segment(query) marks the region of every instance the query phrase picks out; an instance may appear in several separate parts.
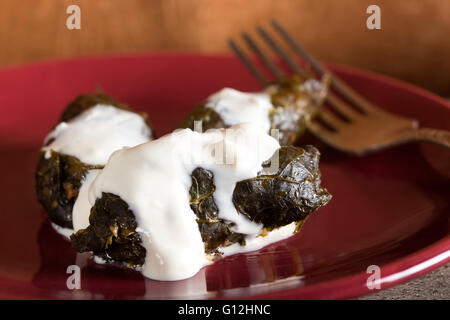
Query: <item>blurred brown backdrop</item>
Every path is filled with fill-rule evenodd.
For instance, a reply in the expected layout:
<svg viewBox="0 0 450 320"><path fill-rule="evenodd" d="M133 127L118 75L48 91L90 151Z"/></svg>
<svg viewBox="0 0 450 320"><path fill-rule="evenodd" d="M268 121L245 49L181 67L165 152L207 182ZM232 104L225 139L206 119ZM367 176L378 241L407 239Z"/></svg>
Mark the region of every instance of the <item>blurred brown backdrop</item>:
<svg viewBox="0 0 450 320"><path fill-rule="evenodd" d="M257 24L268 25L266 21L275 16L314 54L326 61L360 67L402 79L426 88L442 95L450 96L450 1L446 0L268 0L58 0L0 0L0 66L12 65L43 59L69 57L83 55L107 53L162 51L178 51L227 52L226 39L231 36L237 37L241 29L251 30ZM81 7L82 30L67 30L66 25L66 7L74 3ZM375 3L381 7L381 30L367 30L366 25L366 7Z"/></svg>

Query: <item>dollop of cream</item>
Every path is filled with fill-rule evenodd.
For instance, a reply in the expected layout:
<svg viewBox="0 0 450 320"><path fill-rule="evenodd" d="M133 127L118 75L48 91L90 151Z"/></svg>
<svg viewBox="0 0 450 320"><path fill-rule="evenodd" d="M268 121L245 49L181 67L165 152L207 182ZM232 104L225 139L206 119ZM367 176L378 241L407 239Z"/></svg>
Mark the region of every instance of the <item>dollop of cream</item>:
<svg viewBox="0 0 450 320"><path fill-rule="evenodd" d="M74 230L70 228L65 228L58 225L52 222L51 221L51 225L53 229L65 239L70 241L70 236L73 232Z"/></svg>
<svg viewBox="0 0 450 320"><path fill-rule="evenodd" d="M231 88L224 88L208 97L206 101L205 106L212 109L220 115L225 125L230 126L236 125L242 123L252 123L261 127L266 133L270 133L272 126L282 130L290 130L295 128L300 118L305 116L308 117L312 114L307 109L308 105L314 103L320 106L327 93L328 83L328 77L324 77L321 81L314 79L309 79L299 85L297 89L297 93L292 92L292 101L286 106L282 106L274 107L271 101L271 95L278 90L278 85L271 85L261 92L252 93L239 91Z"/></svg>
<svg viewBox="0 0 450 320"><path fill-rule="evenodd" d="M113 153L105 167L88 186L87 182L83 187L88 188L88 199L91 207L105 193L112 193L121 197L129 206L135 215L139 233L147 253L141 273L150 278L160 280L178 280L191 277L211 261L207 258L194 212L190 208L189 190L192 183L191 172L198 167L213 171L215 188L214 198L219 210L219 217L235 223L235 231L246 234L250 242L248 249L256 250L267 244L292 235L294 227L284 228L273 237L261 236L262 226L251 221L237 212L232 202L232 195L236 182L256 176L262 169L261 164L270 158L280 146L278 141L262 130L259 126L249 123L245 123L225 129L215 129L200 133L188 129L184 129L132 148L124 148ZM244 246L237 245L226 250L228 254L246 251ZM84 188L76 201L81 203L86 196ZM73 215L86 214L76 210ZM74 221L84 220L74 216Z"/></svg>
<svg viewBox="0 0 450 320"><path fill-rule="evenodd" d="M89 225L89 219L91 206L88 199L88 194L89 188L92 183L97 176L101 171L101 169L93 169L88 171L86 175L82 181L82 184L79 190L78 196L73 207L72 219L73 225L73 232L77 232L78 230L87 228Z"/></svg>
<svg viewBox="0 0 450 320"><path fill-rule="evenodd" d="M225 88L208 97L206 104L206 107L211 108L219 114L227 126L231 126L242 123L252 123L261 127L264 132L268 133L271 127L269 112L273 107L271 100L270 94L263 92L253 93L243 92L230 88Z"/></svg>
<svg viewBox="0 0 450 320"><path fill-rule="evenodd" d="M146 142L152 137L149 129L143 118L138 114L133 112L120 109L113 106L98 104L82 113L68 122L60 122L45 139L45 143L51 141L49 145L43 148L46 152L46 157L50 158L50 150L75 157L87 164L98 165L105 164L112 152L127 146L134 146Z"/></svg>

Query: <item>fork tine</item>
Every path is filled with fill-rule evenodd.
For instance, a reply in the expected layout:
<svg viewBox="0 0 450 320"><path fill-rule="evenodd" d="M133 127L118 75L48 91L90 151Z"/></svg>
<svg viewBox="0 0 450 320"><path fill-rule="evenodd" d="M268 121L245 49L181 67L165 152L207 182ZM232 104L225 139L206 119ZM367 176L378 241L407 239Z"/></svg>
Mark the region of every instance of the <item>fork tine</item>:
<svg viewBox="0 0 450 320"><path fill-rule="evenodd" d="M331 86L335 89L341 94L348 99L357 107L362 111L366 113L371 112L375 112L379 110L376 107L364 97L359 94L339 79L333 74L316 59L303 48L299 43L295 41L279 23L275 19L271 21L273 26L280 34L300 56L304 58L319 75L322 75L327 72L331 74Z"/></svg>
<svg viewBox="0 0 450 320"><path fill-rule="evenodd" d="M228 43L230 47L235 53L241 61L247 68L257 79L261 84L261 85L265 86L268 82L267 78L263 75L255 65L235 43L232 39L229 39Z"/></svg>
<svg viewBox="0 0 450 320"><path fill-rule="evenodd" d="M319 137L326 142L330 144L332 144L335 139L336 133L326 128L322 125L315 121L312 121L308 123L308 130L309 130L315 135Z"/></svg>
<svg viewBox="0 0 450 320"><path fill-rule="evenodd" d="M320 74L320 75L325 73L326 71L319 61L318 61L307 52L304 49L299 43L295 41L279 23L274 19L272 22L273 27L277 30L280 34L294 50L297 53L305 59L313 68L316 72Z"/></svg>
<svg viewBox="0 0 450 320"><path fill-rule="evenodd" d="M269 35L265 30L265 29L258 25L257 29L263 38L268 44L289 66L295 73L300 74L304 74L304 69L299 66L274 40Z"/></svg>
<svg viewBox="0 0 450 320"><path fill-rule="evenodd" d="M289 54L277 44L274 40L267 32L263 27L259 26L257 28L259 32L264 39L268 44L289 66L294 72L300 74L300 75L305 73L305 71L299 64L295 62ZM354 109L347 105L342 101L338 99L338 97L331 93L329 93L326 99L329 104L339 113L344 117L349 120L354 120L360 115Z"/></svg>
<svg viewBox="0 0 450 320"><path fill-rule="evenodd" d="M326 110L328 109L321 108L318 115L320 118L337 131L344 125L348 125L340 119L330 111Z"/></svg>
<svg viewBox="0 0 450 320"><path fill-rule="evenodd" d="M363 114L362 114L337 97L336 95L331 92L329 92L326 98L326 102L337 112L345 118L350 121L356 121L357 118L363 116Z"/></svg>
<svg viewBox="0 0 450 320"><path fill-rule="evenodd" d="M268 57L259 47L247 33L243 32L242 35L243 38L250 48L256 54L260 57L262 61L267 67L275 76L277 79L281 79L285 76L284 72L273 63Z"/></svg>

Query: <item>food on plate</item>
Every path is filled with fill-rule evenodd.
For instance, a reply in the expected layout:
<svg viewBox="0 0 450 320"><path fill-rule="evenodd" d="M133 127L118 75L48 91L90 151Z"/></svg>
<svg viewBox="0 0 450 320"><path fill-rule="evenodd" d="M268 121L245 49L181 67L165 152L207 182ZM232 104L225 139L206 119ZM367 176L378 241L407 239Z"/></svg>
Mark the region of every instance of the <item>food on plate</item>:
<svg viewBox="0 0 450 320"><path fill-rule="evenodd" d="M48 135L41 150L36 175L36 189L39 201L47 211L55 229L69 237L73 248L79 252L92 252L97 262L116 262L141 271L145 277L160 280L179 280L192 276L205 266L224 256L241 252L252 251L295 234L309 215L330 201L331 195L321 185L318 150L314 146L296 147L292 146L325 98L328 84L327 78L321 81L296 75L270 85L258 93L248 93L226 88L211 96L188 116L178 130L155 140L146 115L134 112L126 105L102 93L83 95L74 100L63 113L58 124ZM273 135L272 129L278 129L277 140ZM201 121L202 129L198 128L196 121Z"/></svg>
<svg viewBox="0 0 450 320"><path fill-rule="evenodd" d="M45 138L44 145L40 152L35 177L38 200L47 212L57 231L67 234L71 234L72 224L72 210L81 188L87 177L91 176L105 165L111 153L124 147L130 147L146 142L152 138L152 129L148 122L146 114L133 112L127 105L100 92L93 94L81 95L68 105L61 116L60 121Z"/></svg>
<svg viewBox="0 0 450 320"><path fill-rule="evenodd" d="M316 113L326 96L328 89L328 77L324 77L321 81L307 76L293 75L268 86L261 92L255 93L248 93L229 88L225 88L212 95L202 104L196 107L178 127L194 129L195 121L201 121L202 129L206 130L212 128L224 128L241 123L248 122L258 125L266 132L270 134L272 129L278 129L280 145L292 145L304 131L307 124Z"/></svg>
<svg viewBox="0 0 450 320"><path fill-rule="evenodd" d="M303 147L280 146L279 142L258 125L245 123L222 129L212 129L202 133L186 129L181 129L157 139L129 148L124 148L114 152L102 170L94 169L81 188L73 210L73 225L75 232L71 237L72 246L79 252L91 252L102 261L116 261L140 271L147 277L160 280L177 280L191 277L204 266L211 263L221 256L258 249L268 244L288 237L296 233L308 215L328 203L332 196L320 185L319 152L312 146Z"/></svg>

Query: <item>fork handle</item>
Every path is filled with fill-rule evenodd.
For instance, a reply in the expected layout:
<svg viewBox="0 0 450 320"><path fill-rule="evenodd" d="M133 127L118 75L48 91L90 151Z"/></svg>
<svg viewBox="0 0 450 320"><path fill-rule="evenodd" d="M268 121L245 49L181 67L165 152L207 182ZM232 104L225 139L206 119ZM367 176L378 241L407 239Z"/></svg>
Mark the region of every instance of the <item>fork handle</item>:
<svg viewBox="0 0 450 320"><path fill-rule="evenodd" d="M412 141L431 142L445 147L450 148L450 131L441 130L428 128L419 128L417 129L411 130L410 135L411 142Z"/></svg>

